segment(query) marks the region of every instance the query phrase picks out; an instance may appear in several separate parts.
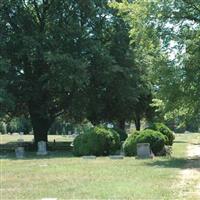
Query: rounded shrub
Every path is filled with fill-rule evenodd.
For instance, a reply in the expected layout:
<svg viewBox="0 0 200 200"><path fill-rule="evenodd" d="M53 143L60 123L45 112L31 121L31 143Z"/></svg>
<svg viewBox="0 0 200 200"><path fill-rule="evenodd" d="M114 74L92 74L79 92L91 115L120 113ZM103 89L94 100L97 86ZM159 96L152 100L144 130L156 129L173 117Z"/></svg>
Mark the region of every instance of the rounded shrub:
<svg viewBox="0 0 200 200"><path fill-rule="evenodd" d="M137 143L149 143L152 151L155 155L161 151L164 147L165 141L165 136L162 134L160 132L148 129L138 132L134 132L136 133L130 135L125 142L123 146L125 155L129 156L133 156L136 155L137 151L136 149L137 147Z"/></svg>
<svg viewBox="0 0 200 200"><path fill-rule="evenodd" d="M97 126L97 127L92 128L85 133L81 134L75 138L74 143L74 154L77 156L92 155L101 156L108 155L112 153L113 153L119 149L120 149L120 138L117 132L113 130L112 131L108 129L101 127Z"/></svg>
<svg viewBox="0 0 200 200"><path fill-rule="evenodd" d="M165 144L168 145L172 145L175 138L174 134L173 133L165 124L161 123L154 123L147 128L150 129L161 132L165 137L166 135L166 139Z"/></svg>
<svg viewBox="0 0 200 200"><path fill-rule="evenodd" d="M137 145L136 140L136 138L139 134L141 132L137 131L133 133L129 135L129 136L125 141L123 145L123 149L126 156L132 156L136 155L136 143Z"/></svg>
<svg viewBox="0 0 200 200"><path fill-rule="evenodd" d="M164 147L165 143L165 136L161 133L160 132L148 129L147 129L143 131L141 131L141 132L137 137L136 139L136 143L149 143L150 145L150 147L152 151L155 155L161 151Z"/></svg>

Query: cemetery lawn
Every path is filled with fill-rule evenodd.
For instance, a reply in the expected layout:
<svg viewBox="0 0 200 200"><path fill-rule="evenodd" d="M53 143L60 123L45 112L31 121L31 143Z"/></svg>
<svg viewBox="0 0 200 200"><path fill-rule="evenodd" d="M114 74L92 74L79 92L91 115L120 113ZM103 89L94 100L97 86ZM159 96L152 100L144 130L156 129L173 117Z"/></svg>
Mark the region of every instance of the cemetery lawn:
<svg viewBox="0 0 200 200"><path fill-rule="evenodd" d="M1 152L1 195L0 199L4 200L11 199L25 199L29 200L34 199L50 198L65 199L156 199L183 199L180 195L181 191L191 190L191 187L195 187L195 183L187 184L180 188L181 177L179 173L187 167L187 157L186 155L187 147L191 142L200 144L200 134L177 134L173 149L173 153L172 157L165 158L159 157L152 159L146 159L142 160L131 157L127 157L122 160L111 160L107 157L101 157L94 160L85 160L81 158L73 157L71 153L64 151L58 151L50 152L48 156L40 157L36 156L34 152L27 152L25 158L16 160L14 152ZM1 144L18 140L18 136L1 135ZM59 140L69 140L61 136L55 136ZM25 140L32 140L31 136L25 136ZM199 196L194 194L192 199L199 199ZM54 136L49 136L53 140ZM200 166L193 166L199 168Z"/></svg>

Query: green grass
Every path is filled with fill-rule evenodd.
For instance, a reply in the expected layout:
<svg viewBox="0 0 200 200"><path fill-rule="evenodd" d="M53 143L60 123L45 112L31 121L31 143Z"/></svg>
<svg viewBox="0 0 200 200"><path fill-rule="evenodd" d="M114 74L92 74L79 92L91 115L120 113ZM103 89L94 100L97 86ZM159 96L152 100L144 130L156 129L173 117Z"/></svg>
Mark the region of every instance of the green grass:
<svg viewBox="0 0 200 200"><path fill-rule="evenodd" d="M68 152L51 152L47 157L37 157L34 152L28 152L25 159L18 160L14 158L14 153L7 153L6 157L3 157L1 161L1 199L41 199L47 197L62 199L157 199L178 199L177 185L180 170L183 169L187 160L185 156L186 151L186 147L189 141L199 138L197 134L180 135L176 136L176 141L173 147L174 152L171 158L163 158L159 157L154 159L140 160L132 157L128 157L122 160L111 160L107 157L101 157L94 160L85 160L73 157ZM1 144L14 141L13 136L3 136L1 138ZM60 136L60 142L63 138ZM49 136L53 138L55 136Z"/></svg>

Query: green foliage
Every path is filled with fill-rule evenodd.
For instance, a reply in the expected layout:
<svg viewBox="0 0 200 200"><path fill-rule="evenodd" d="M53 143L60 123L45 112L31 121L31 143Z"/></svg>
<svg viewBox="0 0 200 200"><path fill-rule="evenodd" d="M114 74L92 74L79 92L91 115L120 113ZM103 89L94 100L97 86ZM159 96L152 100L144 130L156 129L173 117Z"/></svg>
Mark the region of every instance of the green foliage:
<svg viewBox="0 0 200 200"><path fill-rule="evenodd" d="M102 127L93 127L95 128L91 128L88 132L81 134L75 138L74 143L74 154L78 156L88 155L92 155L101 156L108 155L112 153L113 153L120 148L120 139L118 134L117 133L117 132L106 129Z"/></svg>
<svg viewBox="0 0 200 200"><path fill-rule="evenodd" d="M145 66L136 64L135 65L134 46L130 44L129 32L130 28L128 24L122 17L118 15L118 9L108 7L109 0L65 1L34 1L30 0L24 1L20 0L18 1L3 1L0 5L0 21L1 35L0 48L1 57L0 65L5 65L5 62L10 63L5 77L7 85L2 87L6 94L11 94L14 98L15 104L13 113L30 114L31 119L36 140L47 140L47 133L56 118L60 115L64 113L67 119L73 120L77 123L87 118L94 124L107 121L117 122L121 120L132 120L134 112L138 102L142 100L141 96L146 93L147 86L146 82L143 78Z"/></svg>
<svg viewBox="0 0 200 200"><path fill-rule="evenodd" d="M15 132L19 133L20 132L24 132L22 133L26 134L30 133L32 129L32 125L31 124L30 119L28 119L24 117L17 117L13 118L8 122L6 128L7 126L7 132L13 133Z"/></svg>
<svg viewBox="0 0 200 200"><path fill-rule="evenodd" d="M136 155L137 152L135 151L137 151L136 146L137 142L136 141L137 136L141 133L138 131L135 132L130 134L129 136L125 141L123 145L123 149L126 156L132 156Z"/></svg>
<svg viewBox="0 0 200 200"><path fill-rule="evenodd" d="M131 134L127 139L124 144L124 149L125 155L130 156L136 155L137 142L138 143L150 143L150 147L152 151L155 155L160 152L163 148L165 143L165 137L160 132L151 130L149 129L147 129L145 130Z"/></svg>
<svg viewBox="0 0 200 200"><path fill-rule="evenodd" d="M125 141L128 136L126 132L126 131L123 130L119 128L114 127L116 128L112 129L117 132L119 134L120 138L121 141Z"/></svg>
<svg viewBox="0 0 200 200"><path fill-rule="evenodd" d="M7 132L6 126L5 122L0 122L0 133L2 134L6 134Z"/></svg>
<svg viewBox="0 0 200 200"><path fill-rule="evenodd" d="M161 123L154 123L150 125L147 129L151 129L157 131L158 131L164 135L165 137L166 135L166 145L172 145L175 138L174 134L173 133L165 124Z"/></svg>
<svg viewBox="0 0 200 200"><path fill-rule="evenodd" d="M150 147L152 151L155 155L160 152L163 148L165 143L165 136L159 132L158 131L154 131L149 129L147 129L143 131L142 130L141 135L140 133L136 139L136 142L139 143L150 143Z"/></svg>

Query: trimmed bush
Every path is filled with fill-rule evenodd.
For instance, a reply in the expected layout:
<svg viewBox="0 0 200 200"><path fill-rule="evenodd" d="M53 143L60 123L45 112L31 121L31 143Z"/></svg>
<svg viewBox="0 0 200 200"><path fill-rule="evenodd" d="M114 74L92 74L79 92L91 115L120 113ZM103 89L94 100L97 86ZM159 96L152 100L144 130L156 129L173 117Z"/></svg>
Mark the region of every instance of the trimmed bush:
<svg viewBox="0 0 200 200"><path fill-rule="evenodd" d="M169 146L173 145L173 140L174 142L175 137L173 133L165 124L161 123L155 123L151 125L146 129L150 129L161 132L162 134L166 136L166 140L165 144L167 145L171 145Z"/></svg>
<svg viewBox="0 0 200 200"><path fill-rule="evenodd" d="M136 138L139 134L141 132L137 131L133 133L129 135L129 136L125 141L123 145L123 149L126 156L132 156L136 155L137 151L136 153L136 143L137 145L136 140Z"/></svg>
<svg viewBox="0 0 200 200"><path fill-rule="evenodd" d="M81 134L75 138L74 143L74 154L77 156L91 155L102 156L108 155L113 153L119 149L120 149L120 138L118 134L118 133L113 130L112 131L102 127L93 127L95 128L91 128L88 132Z"/></svg>
<svg viewBox="0 0 200 200"><path fill-rule="evenodd" d="M152 151L155 155L160 152L163 148L165 143L165 136L162 134L160 132L148 129L146 129L146 130L138 132L136 132L128 137L123 146L125 155L129 156L133 156L137 154L136 153L137 143L149 143Z"/></svg>

